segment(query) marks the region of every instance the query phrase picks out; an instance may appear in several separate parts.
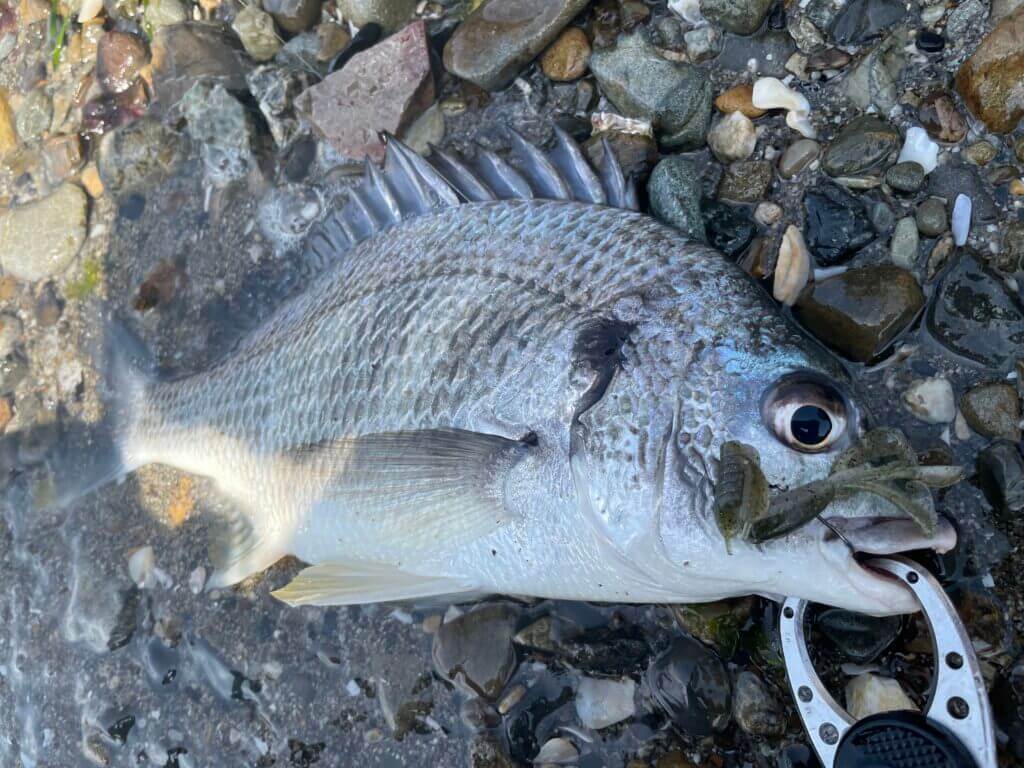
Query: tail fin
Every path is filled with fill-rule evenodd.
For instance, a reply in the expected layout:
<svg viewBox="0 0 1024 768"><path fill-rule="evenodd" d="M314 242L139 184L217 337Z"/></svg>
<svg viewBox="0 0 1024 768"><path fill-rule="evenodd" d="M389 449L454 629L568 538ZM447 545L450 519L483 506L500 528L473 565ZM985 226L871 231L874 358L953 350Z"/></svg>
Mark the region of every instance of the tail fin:
<svg viewBox="0 0 1024 768"><path fill-rule="evenodd" d="M49 469L49 480L37 489L35 507L63 507L136 468L137 462L124 451L132 430L134 416L145 395L146 384L155 378L156 367L144 344L106 309L97 309L92 350L93 362L100 372L99 393L104 409L103 417L98 423L68 425L62 432L55 448L43 461Z"/></svg>

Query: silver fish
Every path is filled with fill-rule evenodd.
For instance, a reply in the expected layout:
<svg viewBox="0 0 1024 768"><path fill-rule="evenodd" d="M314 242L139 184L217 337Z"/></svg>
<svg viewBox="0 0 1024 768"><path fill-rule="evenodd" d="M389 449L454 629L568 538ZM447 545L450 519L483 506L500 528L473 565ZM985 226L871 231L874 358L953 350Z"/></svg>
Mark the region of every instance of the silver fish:
<svg viewBox="0 0 1024 768"><path fill-rule="evenodd" d="M104 477L158 462L212 478L240 510L228 530L224 560L208 586L229 586L291 553L311 565L275 595L292 604L339 604L495 593L616 602L699 602L746 594L791 595L878 615L915 610L915 602L900 585L857 564L849 548L818 520L760 547L736 539L729 548L715 521L713 492L721 443L733 439L756 449L764 475L776 491L826 477L835 458L859 436L863 413L842 365L783 317L763 290L722 255L635 211L637 197L613 161L599 179L571 140L562 133L550 155L516 137L512 163L482 151L474 164L437 151L427 162L392 139L383 171L368 165L364 183L312 238L305 256L325 269L313 284L211 369L177 381L160 380L114 356L110 377L117 384L116 455ZM835 508L865 550L891 552L924 545L944 551L956 541L949 524L940 523L933 535L883 524L874 538L879 508L856 497Z"/></svg>

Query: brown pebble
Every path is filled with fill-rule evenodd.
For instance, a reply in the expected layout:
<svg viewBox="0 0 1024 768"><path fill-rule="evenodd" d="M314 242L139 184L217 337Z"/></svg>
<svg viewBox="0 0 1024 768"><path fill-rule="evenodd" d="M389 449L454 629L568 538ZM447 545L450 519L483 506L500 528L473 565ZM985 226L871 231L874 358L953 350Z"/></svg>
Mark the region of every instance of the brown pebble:
<svg viewBox="0 0 1024 768"><path fill-rule="evenodd" d="M351 35L347 28L335 23L326 22L316 26L316 33L319 45L316 56L319 61L324 62L330 61L347 46L351 39Z"/></svg>
<svg viewBox="0 0 1024 768"><path fill-rule="evenodd" d="M1009 189L1010 194L1014 196L1024 196L1024 179L1016 178L1010 182Z"/></svg>
<svg viewBox="0 0 1024 768"><path fill-rule="evenodd" d="M80 181L90 198L95 199L102 197L105 190L98 171L97 165L93 162L88 164L82 171L80 175Z"/></svg>
<svg viewBox="0 0 1024 768"><path fill-rule="evenodd" d="M930 95L924 98L918 108L918 119L931 137L937 141L948 143L959 143L966 135L968 126L964 117L959 111L949 95L939 92Z"/></svg>
<svg viewBox="0 0 1024 768"><path fill-rule="evenodd" d="M715 108L724 113L739 111L749 118L756 118L764 115L765 111L755 107L752 103L752 84L742 84L733 87L721 93L714 101Z"/></svg>
<svg viewBox="0 0 1024 768"><path fill-rule="evenodd" d="M17 146L17 136L15 128L13 112L8 102L6 92L0 89L0 156Z"/></svg>
<svg viewBox="0 0 1024 768"><path fill-rule="evenodd" d="M577 27L569 27L554 41L540 57L541 69L549 79L560 82L574 81L586 73L591 50L589 42L583 30Z"/></svg>
<svg viewBox="0 0 1024 768"><path fill-rule="evenodd" d="M0 279L0 301L9 301L18 295L19 289L19 282L9 274Z"/></svg>
<svg viewBox="0 0 1024 768"><path fill-rule="evenodd" d="M4 397L0 398L0 432L4 432L14 416L14 410L12 400L8 395Z"/></svg>
<svg viewBox="0 0 1024 768"><path fill-rule="evenodd" d="M101 87L108 93L121 93L133 85L140 71L149 61L149 51L145 41L134 34L109 30L99 41L96 66L96 76Z"/></svg>

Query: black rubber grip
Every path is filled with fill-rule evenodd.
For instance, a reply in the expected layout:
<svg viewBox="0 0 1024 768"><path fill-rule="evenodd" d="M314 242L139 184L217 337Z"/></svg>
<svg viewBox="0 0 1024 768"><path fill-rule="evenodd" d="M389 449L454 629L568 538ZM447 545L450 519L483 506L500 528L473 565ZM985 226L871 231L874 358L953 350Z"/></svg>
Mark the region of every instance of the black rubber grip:
<svg viewBox="0 0 1024 768"><path fill-rule="evenodd" d="M859 721L847 731L836 752L834 768L977 768L976 763L965 747L948 729L916 712L902 711L874 715Z"/></svg>

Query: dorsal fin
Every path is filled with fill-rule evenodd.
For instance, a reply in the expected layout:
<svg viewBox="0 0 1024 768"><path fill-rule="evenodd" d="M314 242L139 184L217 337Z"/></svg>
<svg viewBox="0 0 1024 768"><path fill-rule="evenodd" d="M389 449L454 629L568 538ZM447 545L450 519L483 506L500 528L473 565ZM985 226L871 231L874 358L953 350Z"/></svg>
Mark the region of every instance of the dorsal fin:
<svg viewBox="0 0 1024 768"><path fill-rule="evenodd" d="M567 133L555 127L556 145L547 154L512 131L512 164L486 149L478 148L473 164L455 154L433 148L430 157L423 158L393 137L388 136L384 167L380 170L367 159L362 183L351 190L348 202L317 225L307 239L304 255L310 263L324 267L336 260L354 245L406 219L432 211L469 202L481 202L506 199L559 199L638 210L637 194L633 180L624 176L614 153L605 138L604 154L605 162L600 176L594 171L578 145Z"/></svg>

